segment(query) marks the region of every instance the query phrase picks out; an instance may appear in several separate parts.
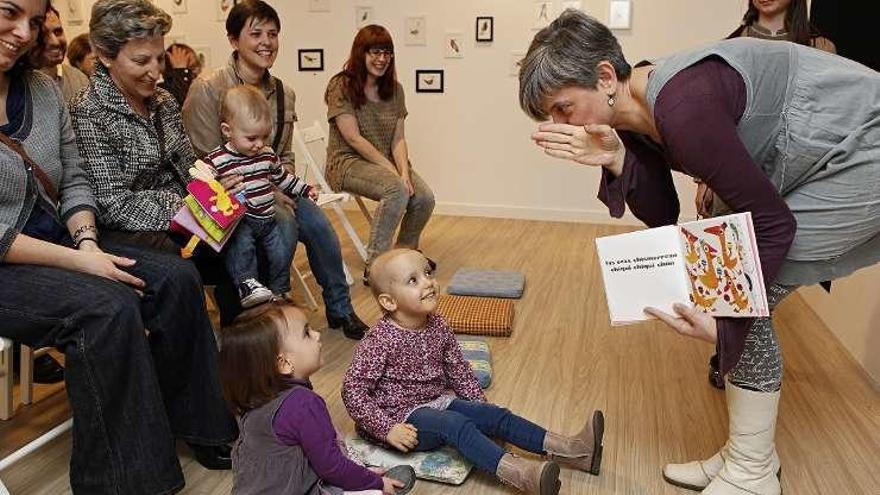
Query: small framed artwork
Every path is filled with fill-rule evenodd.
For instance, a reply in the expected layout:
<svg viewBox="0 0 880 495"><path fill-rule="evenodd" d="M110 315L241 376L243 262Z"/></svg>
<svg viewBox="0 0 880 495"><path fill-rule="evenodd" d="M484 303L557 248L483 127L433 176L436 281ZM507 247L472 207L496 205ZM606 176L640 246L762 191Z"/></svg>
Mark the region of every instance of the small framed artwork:
<svg viewBox="0 0 880 495"><path fill-rule="evenodd" d="M225 21L232 7L236 4L236 0L213 0L215 7L216 21Z"/></svg>
<svg viewBox="0 0 880 495"><path fill-rule="evenodd" d="M68 0L67 5L67 10L66 15L61 16L70 24L73 25L81 25L84 21L82 2L82 0Z"/></svg>
<svg viewBox="0 0 880 495"><path fill-rule="evenodd" d="M171 0L171 12L174 14L186 14L188 9L187 0Z"/></svg>
<svg viewBox="0 0 880 495"><path fill-rule="evenodd" d="M212 65L211 48L208 46L192 46L193 50L196 52L196 56L201 64L202 70L205 74L209 70L213 69L215 67Z"/></svg>
<svg viewBox="0 0 880 495"><path fill-rule="evenodd" d="M432 69L430 70L416 70L416 92L423 93L444 93L444 71L440 69Z"/></svg>
<svg viewBox="0 0 880 495"><path fill-rule="evenodd" d="M533 17L533 29L538 30L547 26L553 19L553 1L539 1L534 4Z"/></svg>
<svg viewBox="0 0 880 495"><path fill-rule="evenodd" d="M426 29L426 16L410 16L405 19L404 45L423 46L427 44Z"/></svg>
<svg viewBox="0 0 880 495"><path fill-rule="evenodd" d="M356 26L358 30L363 27L373 23L374 13L372 6L358 6L355 8L356 18Z"/></svg>
<svg viewBox="0 0 880 495"><path fill-rule="evenodd" d="M463 58L462 48L463 50L462 34L461 32L447 32L444 39L444 58Z"/></svg>
<svg viewBox="0 0 880 495"><path fill-rule="evenodd" d="M476 33L475 38L477 42L492 42L494 39L494 18L490 16L476 17Z"/></svg>
<svg viewBox="0 0 880 495"><path fill-rule="evenodd" d="M330 0L308 0L308 12L330 12Z"/></svg>
<svg viewBox="0 0 880 495"><path fill-rule="evenodd" d="M320 48L315 48L313 49L298 49L298 71L324 71L324 50Z"/></svg>

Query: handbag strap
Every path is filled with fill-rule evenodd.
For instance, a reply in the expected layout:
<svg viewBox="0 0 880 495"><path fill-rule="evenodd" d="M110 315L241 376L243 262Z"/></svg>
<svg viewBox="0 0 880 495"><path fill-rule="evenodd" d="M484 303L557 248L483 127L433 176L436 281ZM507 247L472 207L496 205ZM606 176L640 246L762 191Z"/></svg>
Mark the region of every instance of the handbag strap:
<svg viewBox="0 0 880 495"><path fill-rule="evenodd" d="M56 188L49 177L41 167L33 160L29 156L21 144L4 133L0 132L0 141L21 156L24 161L30 168L40 183L44 191L56 205L59 199L58 192Z"/></svg>
<svg viewBox="0 0 880 495"><path fill-rule="evenodd" d="M273 77L275 82L276 100L276 108L277 112L276 121L276 132L273 141L272 149L275 154L279 153L279 148L283 133L285 106L284 89L282 81L278 77Z"/></svg>

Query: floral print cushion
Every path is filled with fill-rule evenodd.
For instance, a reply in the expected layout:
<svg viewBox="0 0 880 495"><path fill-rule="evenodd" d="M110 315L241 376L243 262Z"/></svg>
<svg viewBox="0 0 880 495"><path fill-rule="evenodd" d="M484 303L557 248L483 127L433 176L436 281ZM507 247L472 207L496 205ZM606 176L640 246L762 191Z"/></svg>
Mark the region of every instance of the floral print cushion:
<svg viewBox="0 0 880 495"><path fill-rule="evenodd" d="M455 450L449 447L444 447L433 451L404 453L383 448L367 441L356 435L346 436L345 442L349 457L367 466L375 466L387 468L403 464L412 466L418 478L456 485L463 483L472 468L472 464L463 457Z"/></svg>

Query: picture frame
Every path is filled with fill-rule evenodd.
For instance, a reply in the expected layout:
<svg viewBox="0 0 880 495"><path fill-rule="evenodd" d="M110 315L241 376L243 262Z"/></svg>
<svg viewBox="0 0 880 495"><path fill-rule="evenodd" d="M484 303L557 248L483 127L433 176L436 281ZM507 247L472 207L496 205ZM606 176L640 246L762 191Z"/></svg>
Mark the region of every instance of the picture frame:
<svg viewBox="0 0 880 495"><path fill-rule="evenodd" d="M416 72L416 93L444 93L444 71L441 69L418 69Z"/></svg>
<svg viewBox="0 0 880 495"><path fill-rule="evenodd" d="M356 22L356 28L360 29L365 26L373 24L374 15L374 11L372 6L355 6Z"/></svg>
<svg viewBox="0 0 880 495"><path fill-rule="evenodd" d="M426 34L427 26L427 20L425 16L420 15L418 16L409 16L405 18L404 29L404 44L412 46L422 46L427 45L427 38Z"/></svg>
<svg viewBox="0 0 880 495"><path fill-rule="evenodd" d="M311 48L307 49L298 49L298 70L302 72L319 72L324 70L324 50L321 48Z"/></svg>
<svg viewBox="0 0 880 495"><path fill-rule="evenodd" d="M475 41L481 43L494 42L494 17L488 16L477 16L475 24Z"/></svg>
<svg viewBox="0 0 880 495"><path fill-rule="evenodd" d="M213 63L211 52L211 47L206 45L191 46L195 52L198 59L201 64L202 68L202 72L205 73L210 70L214 68Z"/></svg>
<svg viewBox="0 0 880 495"><path fill-rule="evenodd" d="M444 39L444 58L463 58L463 48L464 50L463 36L461 32L446 32Z"/></svg>
<svg viewBox="0 0 880 495"><path fill-rule="evenodd" d="M68 23L72 25L81 25L84 21L82 2L82 0L68 0L67 5L67 11L62 16L66 21Z"/></svg>
<svg viewBox="0 0 880 495"><path fill-rule="evenodd" d="M330 12L330 0L308 0L308 12Z"/></svg>
<svg viewBox="0 0 880 495"><path fill-rule="evenodd" d="M213 0L215 7L215 15L217 21L225 21L229 13L233 6L237 3L236 0Z"/></svg>
<svg viewBox="0 0 880 495"><path fill-rule="evenodd" d="M548 0L549 1L539 1L534 4L533 11L533 23L532 30L539 30L547 26L554 19L553 6L553 2Z"/></svg>
<svg viewBox="0 0 880 495"><path fill-rule="evenodd" d="M172 14L186 14L188 11L188 0L170 0L171 6L171 10L170 8Z"/></svg>

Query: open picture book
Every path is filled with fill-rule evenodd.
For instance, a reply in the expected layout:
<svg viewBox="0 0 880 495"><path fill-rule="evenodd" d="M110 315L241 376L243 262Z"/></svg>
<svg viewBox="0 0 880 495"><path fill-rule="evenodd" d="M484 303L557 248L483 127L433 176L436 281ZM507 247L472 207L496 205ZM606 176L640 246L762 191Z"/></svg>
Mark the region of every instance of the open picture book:
<svg viewBox="0 0 880 495"><path fill-rule="evenodd" d="M673 303L688 304L714 316L725 317L749 317L768 316L769 312L751 215L747 212L605 237L596 239L597 251L603 277L612 326L629 324L654 318L644 313L644 308L653 307L674 315Z"/></svg>

